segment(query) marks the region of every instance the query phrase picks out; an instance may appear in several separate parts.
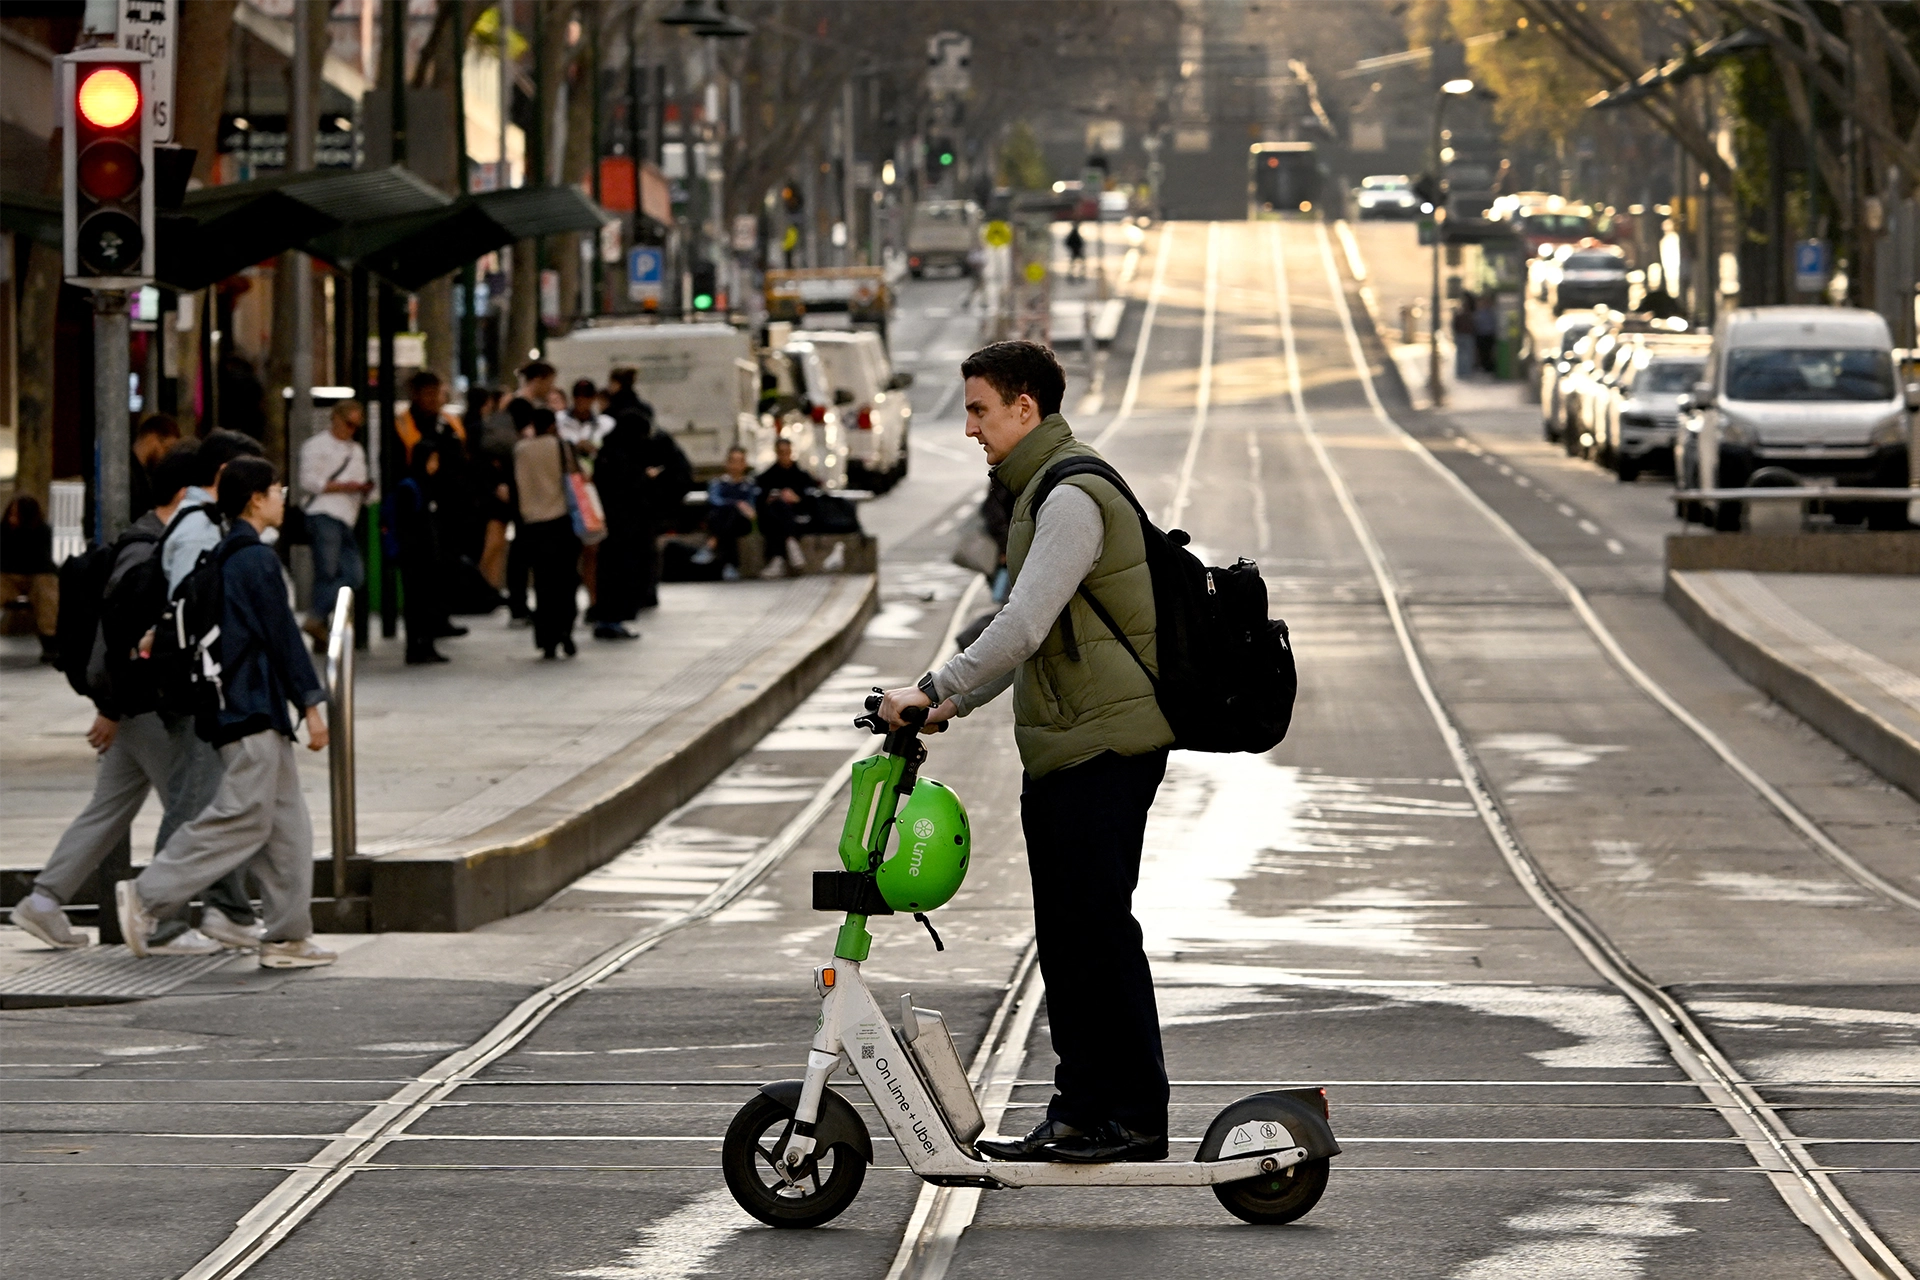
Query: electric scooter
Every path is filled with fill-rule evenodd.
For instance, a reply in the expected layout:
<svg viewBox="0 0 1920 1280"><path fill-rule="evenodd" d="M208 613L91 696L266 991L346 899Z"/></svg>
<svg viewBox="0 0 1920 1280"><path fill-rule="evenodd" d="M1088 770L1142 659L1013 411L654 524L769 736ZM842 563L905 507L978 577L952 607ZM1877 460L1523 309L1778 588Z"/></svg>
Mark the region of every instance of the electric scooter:
<svg viewBox="0 0 1920 1280"><path fill-rule="evenodd" d="M831 1220L853 1202L873 1155L871 1135L856 1108L827 1085L832 1074L847 1066L865 1087L912 1171L932 1185L996 1189L1035 1186L1208 1186L1227 1210L1250 1224L1275 1224L1295 1221L1314 1207L1327 1185L1330 1158L1341 1151L1331 1132L1325 1089L1305 1088L1259 1092L1232 1103L1213 1120L1192 1161L1085 1164L985 1159L973 1147L986 1125L943 1017L903 996L897 1032L863 978L861 967L870 950L869 917L910 910L944 950L925 911L942 904L958 889L970 851L970 834L957 797L940 783L917 776L927 753L921 739L926 710L916 708L903 728L892 731L877 715L880 698L873 696L855 725L885 737L882 753L854 763L851 802L839 846L845 870L814 873L814 909L846 912L831 962L812 971L822 1008L804 1079L767 1084L735 1116L724 1139L722 1159L726 1183L743 1210L773 1227L812 1227Z"/></svg>

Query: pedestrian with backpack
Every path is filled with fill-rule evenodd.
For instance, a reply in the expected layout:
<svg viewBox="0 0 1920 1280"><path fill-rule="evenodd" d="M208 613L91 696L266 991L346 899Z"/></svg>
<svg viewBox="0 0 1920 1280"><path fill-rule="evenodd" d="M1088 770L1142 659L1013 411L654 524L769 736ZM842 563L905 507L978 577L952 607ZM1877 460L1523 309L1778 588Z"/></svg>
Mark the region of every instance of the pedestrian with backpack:
<svg viewBox="0 0 1920 1280"><path fill-rule="evenodd" d="M206 552L219 545L226 532L215 495L219 477L226 464L238 457L260 458L264 456L258 441L237 431L217 429L201 440L197 452L197 469L183 508L184 516L181 528L170 538L161 558L170 593L177 588Z"/></svg>
<svg viewBox="0 0 1920 1280"><path fill-rule="evenodd" d="M1166 1158L1168 1090L1151 976L1131 902L1138 878L1147 818L1171 749L1265 752L1285 736L1294 696L1294 669L1284 621L1268 618L1266 589L1251 561L1210 569L1186 550L1186 534L1154 528L1119 472L1075 436L1060 413L1065 377L1050 350L1029 341L992 343L963 362L968 436L981 442L995 480L1014 496L1004 556L1011 586L1005 605L970 646L913 687L889 691L879 711L897 728L906 709L930 706L930 725L964 714L1013 688L1015 735L1024 770L1021 810L1033 888L1036 938L1057 1067L1047 1118L1022 1139L975 1143L988 1158L1089 1163Z"/></svg>
<svg viewBox="0 0 1920 1280"><path fill-rule="evenodd" d="M158 561L190 508L187 497L199 464L193 441L180 442L157 463L150 480L163 505L142 515L111 548L90 552L107 571L93 590L92 609L77 585L68 613L87 612L91 626L70 615L69 632L87 631L92 641L67 661L71 681L95 703L97 713L87 739L100 755L93 796L62 836L27 897L13 908L12 922L49 945L65 949L86 945L85 937L72 931L62 908L126 837L150 790L160 792L166 804L155 850L211 799L219 779L217 756L212 770L196 766L198 753L213 754L194 737L191 720L163 715L139 651L142 638L153 629L165 607L167 588ZM147 942L154 954L211 954L226 946L251 946L252 912L241 877L235 875L208 887L202 929L190 928L186 907L160 924Z"/></svg>
<svg viewBox="0 0 1920 1280"><path fill-rule="evenodd" d="M284 518L285 493L270 462L241 457L225 465L218 484L219 505L233 529L175 592L179 630L192 635L199 680L198 731L218 749L226 770L214 798L196 817L177 830L138 878L117 885L117 908L126 943L136 955L146 955L155 920L235 870L247 867L261 886L266 917L259 947L262 968L298 968L331 964L337 956L311 941L312 830L293 754L295 727L288 705L302 707L311 751L325 749L329 731L318 707L326 699L286 593L277 557L260 536Z"/></svg>

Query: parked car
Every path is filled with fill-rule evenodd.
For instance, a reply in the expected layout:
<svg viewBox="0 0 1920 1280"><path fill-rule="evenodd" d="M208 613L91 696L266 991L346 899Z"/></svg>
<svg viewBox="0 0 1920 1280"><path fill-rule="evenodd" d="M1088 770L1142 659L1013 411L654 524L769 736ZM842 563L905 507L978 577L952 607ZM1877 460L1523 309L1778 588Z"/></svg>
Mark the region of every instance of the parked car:
<svg viewBox="0 0 1920 1280"><path fill-rule="evenodd" d="M1738 308L1716 324L1703 378L1681 401L1682 427L1676 442L1678 482L1684 487L1743 488L1761 469L1777 469L1785 478L1866 487L1907 487L1914 412L1920 409L1920 383L1901 386L1896 377L1890 331L1876 312L1850 308L1784 307ZM1902 527L1906 511L1895 503L1836 509L1835 519L1865 520L1873 527ZM1721 528L1739 528L1743 518L1740 502L1710 504L1697 514Z"/></svg>
<svg viewBox="0 0 1920 1280"><path fill-rule="evenodd" d="M795 337L778 348L762 351L759 364L761 371L757 426L747 443L750 465L756 472L773 464L775 442L783 437L793 443L796 462L821 481L823 488L837 490L848 487L848 453L842 407L835 404L834 387L818 348L810 341Z"/></svg>
<svg viewBox="0 0 1920 1280"><path fill-rule="evenodd" d="M1597 227L1585 206L1574 205L1554 208L1522 206L1512 214L1513 231L1526 243L1528 255L1537 256L1542 247L1568 245L1598 237Z"/></svg>
<svg viewBox="0 0 1920 1280"><path fill-rule="evenodd" d="M1564 376L1574 368L1576 346L1593 328L1596 322L1593 313L1578 313L1557 317L1553 331L1538 359L1543 435L1548 442L1559 442L1564 421L1561 394Z"/></svg>
<svg viewBox="0 0 1920 1280"><path fill-rule="evenodd" d="M1578 247L1563 247L1554 254L1551 264L1543 273L1548 302L1554 315L1602 306L1625 312L1629 298L1628 263L1623 250L1595 243Z"/></svg>
<svg viewBox="0 0 1920 1280"><path fill-rule="evenodd" d="M1596 451L1599 462L1612 468L1621 483L1630 483L1649 467L1667 468L1671 463L1678 420L1678 398L1702 378L1709 341L1705 336L1663 337L1651 334L1641 337L1614 383L1604 412Z"/></svg>
<svg viewBox="0 0 1920 1280"><path fill-rule="evenodd" d="M1414 192L1411 178L1406 175L1374 175L1364 177L1354 193L1358 218L1410 218L1419 216L1419 201Z"/></svg>
<svg viewBox="0 0 1920 1280"><path fill-rule="evenodd" d="M908 466L908 431L913 410L906 392L913 375L894 372L881 335L865 330L837 331L806 331L804 340L819 354L832 388L833 402L842 422L847 424L848 486L882 493L905 476Z"/></svg>

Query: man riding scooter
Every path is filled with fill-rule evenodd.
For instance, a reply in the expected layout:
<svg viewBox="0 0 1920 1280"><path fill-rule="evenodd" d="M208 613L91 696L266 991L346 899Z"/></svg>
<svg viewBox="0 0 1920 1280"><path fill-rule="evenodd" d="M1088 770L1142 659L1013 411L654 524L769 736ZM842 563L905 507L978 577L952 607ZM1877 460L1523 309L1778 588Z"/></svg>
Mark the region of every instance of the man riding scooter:
<svg viewBox="0 0 1920 1280"><path fill-rule="evenodd" d="M965 714L1013 687L1015 735L1023 766L1022 821L1032 878L1038 958L1046 985L1052 1044L1059 1061L1046 1120L1021 1139L975 1143L990 1159L1090 1163L1161 1160L1167 1156L1168 1089L1151 976L1130 902L1139 872L1146 821L1175 736L1159 708L1153 685L1126 645L1152 662L1157 618L1140 521L1124 493L1099 475L1075 474L1057 483L1036 512L1031 502L1049 468L1069 457L1098 457L1059 414L1066 377L1050 350L1033 342L1013 341L987 345L962 363L968 436L980 442L995 479L1017 495L1005 557L1012 585L1005 607L973 645L912 687L888 691L878 713L896 728L909 708L930 707L929 725ZM1079 593L1084 583L1127 637L1117 640Z"/></svg>

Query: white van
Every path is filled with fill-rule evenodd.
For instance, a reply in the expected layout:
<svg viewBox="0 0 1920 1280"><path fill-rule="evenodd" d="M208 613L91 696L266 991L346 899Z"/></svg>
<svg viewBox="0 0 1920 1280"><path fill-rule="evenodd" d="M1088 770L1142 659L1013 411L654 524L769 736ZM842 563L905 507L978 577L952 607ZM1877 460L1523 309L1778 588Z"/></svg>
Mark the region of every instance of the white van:
<svg viewBox="0 0 1920 1280"><path fill-rule="evenodd" d="M912 374L894 372L880 334L867 330L804 330L799 336L819 354L832 387L833 400L842 422L849 455L848 480L849 486L881 493L906 475L908 460L907 436L912 410L905 389L911 382Z"/></svg>
<svg viewBox="0 0 1920 1280"><path fill-rule="evenodd" d="M629 324L588 327L549 341L543 357L558 370L557 386L566 387L583 377L604 388L613 369L635 369L635 392L654 408L656 428L672 436L687 455L697 478L707 479L722 473L729 448L750 445L756 432L759 374L749 334L724 324Z"/></svg>
<svg viewBox="0 0 1920 1280"><path fill-rule="evenodd" d="M1805 482L1820 480L1845 486L1907 486L1913 410L1920 405L1920 388L1901 386L1896 376L1889 329L1879 313L1849 308L1782 306L1738 309L1717 323L1704 377L1682 400L1681 485L1724 488L1744 486L1762 468L1782 469Z"/></svg>

